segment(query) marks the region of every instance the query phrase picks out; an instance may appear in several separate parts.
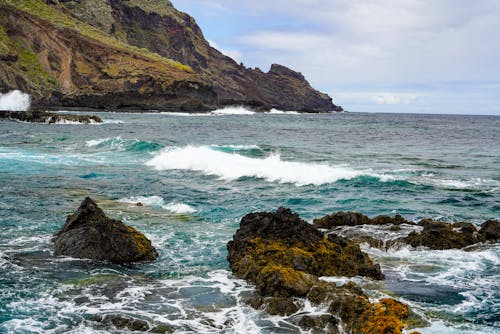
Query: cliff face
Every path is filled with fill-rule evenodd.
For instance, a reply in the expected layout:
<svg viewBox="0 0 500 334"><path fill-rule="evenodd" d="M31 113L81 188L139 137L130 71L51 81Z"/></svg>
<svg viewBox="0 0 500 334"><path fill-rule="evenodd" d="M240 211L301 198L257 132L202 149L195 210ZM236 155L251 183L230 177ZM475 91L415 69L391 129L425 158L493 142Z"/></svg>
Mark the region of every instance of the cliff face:
<svg viewBox="0 0 500 334"><path fill-rule="evenodd" d="M313 89L301 74L280 65L273 64L267 74L257 69L248 69L211 47L193 18L175 9L168 0L82 0L78 1L56 0L34 1L0 0L0 68L4 74L0 74L0 89L21 89L32 94L40 105L80 106L110 108L172 109L199 110L230 104L242 104L264 109L273 108L313 112L322 112L342 109L332 104L330 97Z"/></svg>

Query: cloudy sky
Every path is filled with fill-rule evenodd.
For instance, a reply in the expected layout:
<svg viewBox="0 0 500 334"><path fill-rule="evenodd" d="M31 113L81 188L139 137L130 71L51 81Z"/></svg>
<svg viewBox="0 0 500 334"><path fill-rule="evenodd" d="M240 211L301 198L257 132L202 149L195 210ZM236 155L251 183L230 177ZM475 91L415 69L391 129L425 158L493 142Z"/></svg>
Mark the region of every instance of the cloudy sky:
<svg viewBox="0 0 500 334"><path fill-rule="evenodd" d="M400 112L490 114L500 115L500 0L262 0L173 0L175 7L194 16L204 32L207 39L220 50L249 67L259 67L266 72L272 63L281 63L303 73L314 87L331 95L336 103L351 111L370 112Z"/></svg>

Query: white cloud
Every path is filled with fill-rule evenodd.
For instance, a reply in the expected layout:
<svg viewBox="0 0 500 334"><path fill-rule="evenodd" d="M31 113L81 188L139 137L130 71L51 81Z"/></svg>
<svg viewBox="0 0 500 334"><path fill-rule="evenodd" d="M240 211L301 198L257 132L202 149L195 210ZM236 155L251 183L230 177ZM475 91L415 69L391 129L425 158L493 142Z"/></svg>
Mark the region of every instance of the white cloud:
<svg viewBox="0 0 500 334"><path fill-rule="evenodd" d="M491 83L500 82L500 40L497 35L500 30L500 0L355 0L256 0L248 1L210 0L226 8L217 19L228 23L218 33L218 38L244 55L244 63L254 67L268 68L271 63L281 63L302 72L313 86L321 90L333 92L363 89L383 92L390 95L377 95L369 99L373 105L399 105L414 104L412 99L390 94L395 92L388 87L410 87L451 83L466 83L470 87L486 82ZM466 90L460 92L462 102L474 105L479 97ZM428 96L417 91L419 100ZM185 0L185 3L198 3L193 0Z"/></svg>
<svg viewBox="0 0 500 334"><path fill-rule="evenodd" d="M386 104L390 105L405 104L410 104L414 103L417 99L417 95L415 94L399 93L378 93L380 94L376 94L371 97L377 104Z"/></svg>
<svg viewBox="0 0 500 334"><path fill-rule="evenodd" d="M236 50L225 49L220 47L216 42L207 39L207 40L212 47L218 50L225 55L230 57L234 60L239 63L242 62L243 58L243 54L240 51Z"/></svg>

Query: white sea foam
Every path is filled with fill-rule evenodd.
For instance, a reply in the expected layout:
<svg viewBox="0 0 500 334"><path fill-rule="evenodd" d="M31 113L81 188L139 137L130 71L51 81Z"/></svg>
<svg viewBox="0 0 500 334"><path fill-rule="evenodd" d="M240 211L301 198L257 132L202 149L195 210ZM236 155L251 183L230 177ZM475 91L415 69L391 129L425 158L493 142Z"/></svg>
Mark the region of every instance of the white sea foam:
<svg viewBox="0 0 500 334"><path fill-rule="evenodd" d="M14 90L9 92L5 94L0 94L0 110L17 111L25 111L29 110L31 103L31 98L29 95L22 92L18 90Z"/></svg>
<svg viewBox="0 0 500 334"><path fill-rule="evenodd" d="M194 145L181 148L169 148L162 151L152 159L145 164L158 170L189 170L198 171L210 175L218 176L223 180L236 180L243 177L255 177L264 179L271 182L292 183L299 186L308 185L318 185L332 183L344 179L351 179L363 175L371 175L377 177L385 177L369 171L357 171L348 167L332 166L326 164L283 161L277 153L264 158L252 158L234 153L227 153L212 149L206 146L196 147Z"/></svg>
<svg viewBox="0 0 500 334"><path fill-rule="evenodd" d="M269 114L278 114L295 115L299 115L300 113L296 111L286 111L275 109L274 108L270 110Z"/></svg>
<svg viewBox="0 0 500 334"><path fill-rule="evenodd" d="M89 147L94 147L98 146L107 141L111 140L113 138L104 138L100 139L95 139L86 141L86 146ZM118 137L116 138L121 138L119 137Z"/></svg>
<svg viewBox="0 0 500 334"><path fill-rule="evenodd" d="M218 115L251 115L255 114L255 112L245 108L246 107L238 106L230 106L220 109L219 109L212 111L213 114Z"/></svg>
<svg viewBox="0 0 500 334"><path fill-rule="evenodd" d="M172 202L165 205L162 207L171 212L179 214L185 214L192 213L196 212L196 210L190 206L186 204L177 202Z"/></svg>
<svg viewBox="0 0 500 334"><path fill-rule="evenodd" d="M52 119L50 116L46 121L47 124L51 124L66 125L94 125L101 124L92 119L90 119L88 124L76 121L73 121L64 119L60 119L53 123L49 123L53 120Z"/></svg>
<svg viewBox="0 0 500 334"><path fill-rule="evenodd" d="M148 113L146 114L152 115L156 115L161 114L159 115L176 116L187 117L191 117L196 116L194 117L205 116L212 116L214 115L210 112L196 113L178 112L163 112L159 113Z"/></svg>
<svg viewBox="0 0 500 334"><path fill-rule="evenodd" d="M220 149L224 149L226 148L236 150L246 150L255 149L259 149L261 148L257 145L210 145L210 148Z"/></svg>
<svg viewBox="0 0 500 334"><path fill-rule="evenodd" d="M133 204L141 203L142 204L149 207L160 208L171 212L177 214L188 214L196 212L197 210L187 204L180 202L171 202L166 204L163 198L159 196L134 196L129 198L123 198L117 201L122 203Z"/></svg>

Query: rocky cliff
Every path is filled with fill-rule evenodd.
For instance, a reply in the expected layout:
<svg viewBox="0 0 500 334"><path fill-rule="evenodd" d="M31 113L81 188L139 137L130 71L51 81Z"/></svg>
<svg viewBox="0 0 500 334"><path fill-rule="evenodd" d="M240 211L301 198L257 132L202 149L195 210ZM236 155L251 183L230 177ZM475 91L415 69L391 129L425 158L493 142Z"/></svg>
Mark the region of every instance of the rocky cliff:
<svg viewBox="0 0 500 334"><path fill-rule="evenodd" d="M274 108L310 112L340 111L340 107L334 105L330 97L313 89L301 74L281 65L273 64L267 74L258 69L249 69L219 52L206 41L201 30L192 17L175 9L168 0L82 0L78 1L56 0L0 0L0 90L20 89L33 95L36 106L88 107L113 109L206 110L226 105L237 104L264 109Z"/></svg>

